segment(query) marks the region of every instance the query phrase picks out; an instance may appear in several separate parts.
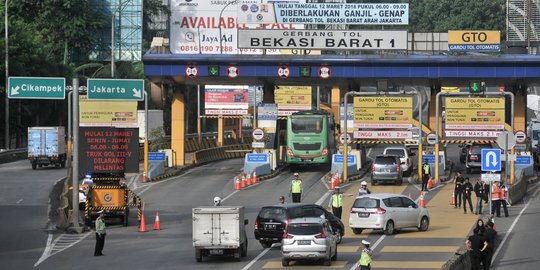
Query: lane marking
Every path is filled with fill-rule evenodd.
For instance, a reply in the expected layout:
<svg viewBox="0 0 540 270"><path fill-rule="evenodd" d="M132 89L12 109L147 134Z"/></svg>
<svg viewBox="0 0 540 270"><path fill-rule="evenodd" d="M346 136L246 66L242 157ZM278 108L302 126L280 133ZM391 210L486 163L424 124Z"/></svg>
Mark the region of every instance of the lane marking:
<svg viewBox="0 0 540 270"><path fill-rule="evenodd" d="M295 261L287 267L283 267L281 263L281 261L270 261L265 264L262 268L265 269L275 269L296 268L308 269L335 268L342 268L346 266L347 262L348 261L332 261L331 266L327 266L315 265L311 263L306 263L304 262L298 263Z"/></svg>
<svg viewBox="0 0 540 270"><path fill-rule="evenodd" d="M374 251L379 244L386 238L386 235L382 235L370 248ZM358 261L349 269L352 270L357 270L355 269L359 268L359 263ZM372 267L373 269L373 266Z"/></svg>
<svg viewBox="0 0 540 270"><path fill-rule="evenodd" d="M421 252L441 252L450 253L454 252L459 249L459 246L386 246L381 249L381 252L398 252L403 253L414 252L412 253Z"/></svg>
<svg viewBox="0 0 540 270"><path fill-rule="evenodd" d="M530 204L533 200L529 200L525 206L520 212L517 217L511 225L508 231L506 232L504 237L502 241L494 254L492 258L492 266L495 261L495 260L508 238L511 233L512 233L513 229L521 217L524 212L529 206ZM532 197L535 198L540 190L537 189L533 195ZM535 189L540 183L537 183L534 188Z"/></svg>
<svg viewBox="0 0 540 270"><path fill-rule="evenodd" d="M440 269L447 261L428 261L430 262L422 261L373 261L372 265L372 269L376 269L387 268L391 269L406 268L411 269L409 268L424 269Z"/></svg>
<svg viewBox="0 0 540 270"><path fill-rule="evenodd" d="M231 197L239 191L237 190L236 190L221 200L223 202L229 198Z"/></svg>
<svg viewBox="0 0 540 270"><path fill-rule="evenodd" d="M51 244L53 235L49 233L48 236L47 243L43 253L39 260L34 264L34 268L49 257L50 255L50 251L52 247Z"/></svg>
<svg viewBox="0 0 540 270"><path fill-rule="evenodd" d="M16 202L16 204L20 204L23 200L22 198Z"/></svg>
<svg viewBox="0 0 540 270"><path fill-rule="evenodd" d="M243 268L242 269L242 270L246 270L248 269L262 257L272 248L266 248L248 264Z"/></svg>
<svg viewBox="0 0 540 270"><path fill-rule="evenodd" d="M34 264L34 268L50 257L67 249L75 245L83 240L91 234L91 232L86 232L88 233L73 235L75 234L62 234L52 242L53 234L48 234L47 244L43 253L39 260Z"/></svg>

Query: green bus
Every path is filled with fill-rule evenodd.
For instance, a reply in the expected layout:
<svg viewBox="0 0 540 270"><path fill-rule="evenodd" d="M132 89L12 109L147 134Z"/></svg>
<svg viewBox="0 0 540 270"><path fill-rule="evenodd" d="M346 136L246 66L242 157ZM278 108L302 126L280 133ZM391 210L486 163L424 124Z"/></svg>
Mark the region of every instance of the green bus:
<svg viewBox="0 0 540 270"><path fill-rule="evenodd" d="M286 157L286 162L291 165L314 164L329 164L332 156L335 152L334 121L332 114L322 110L299 111L287 117Z"/></svg>

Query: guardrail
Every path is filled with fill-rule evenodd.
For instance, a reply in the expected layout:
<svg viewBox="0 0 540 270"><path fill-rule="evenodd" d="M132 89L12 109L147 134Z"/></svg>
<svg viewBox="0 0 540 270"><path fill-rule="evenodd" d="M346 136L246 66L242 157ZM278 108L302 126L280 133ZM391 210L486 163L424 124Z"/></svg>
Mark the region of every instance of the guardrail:
<svg viewBox="0 0 540 270"><path fill-rule="evenodd" d="M2 163L6 163L14 161L23 159L27 159L28 156L26 148L22 148L20 149L16 149L4 151L0 152L0 164Z"/></svg>

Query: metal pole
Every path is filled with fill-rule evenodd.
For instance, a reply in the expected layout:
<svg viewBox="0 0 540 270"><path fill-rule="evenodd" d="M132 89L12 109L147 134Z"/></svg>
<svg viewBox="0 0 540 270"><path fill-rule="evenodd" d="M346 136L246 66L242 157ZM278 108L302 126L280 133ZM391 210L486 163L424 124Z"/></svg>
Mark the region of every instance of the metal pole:
<svg viewBox="0 0 540 270"><path fill-rule="evenodd" d="M8 29L8 4L9 0L6 0L4 9L5 13L5 149L10 149L10 144L9 146L10 141L9 120L9 100L8 96L9 86L9 52Z"/></svg>
<svg viewBox="0 0 540 270"><path fill-rule="evenodd" d="M73 123L73 157L72 192L72 221L74 230L79 233L82 231L79 225L79 213L78 202L79 196L78 192L79 176L79 101L79 82L78 78L74 78L72 83L73 87L73 107L73 117L72 115Z"/></svg>
<svg viewBox="0 0 540 270"><path fill-rule="evenodd" d="M199 147L201 144L201 125L200 108L200 84L198 84L197 87L197 125L198 141Z"/></svg>
<svg viewBox="0 0 540 270"><path fill-rule="evenodd" d="M320 87L321 86L317 85L316 92L317 98L316 105L316 109L319 110L320 110Z"/></svg>
<svg viewBox="0 0 540 270"><path fill-rule="evenodd" d="M254 90L254 102L253 119L253 129L257 128L257 96L257 87L255 87Z"/></svg>
<svg viewBox="0 0 540 270"><path fill-rule="evenodd" d="M436 96L436 141L435 145L436 150L434 154L435 160L435 183L439 183L439 174L438 170L439 166L439 153L438 149L439 141L439 125L440 105L440 96L445 94L441 92L438 92Z"/></svg>
<svg viewBox="0 0 540 270"><path fill-rule="evenodd" d="M148 94L146 90L144 90L145 99L145 131L144 150L144 173L145 173L143 178L147 178L142 180L144 181L145 183L148 178L148 137L149 139L148 128L149 125L148 120Z"/></svg>
<svg viewBox="0 0 540 270"><path fill-rule="evenodd" d="M114 12L113 10L111 21L111 78L114 78L115 76L115 60L114 51L115 47L114 42L115 44L114 31L115 24L114 22L116 10Z"/></svg>
<svg viewBox="0 0 540 270"><path fill-rule="evenodd" d="M67 166L69 168L71 168L71 164L72 162L71 160L73 147L72 146L72 101L73 89L72 91L68 93L68 138L67 136L68 141L68 143Z"/></svg>

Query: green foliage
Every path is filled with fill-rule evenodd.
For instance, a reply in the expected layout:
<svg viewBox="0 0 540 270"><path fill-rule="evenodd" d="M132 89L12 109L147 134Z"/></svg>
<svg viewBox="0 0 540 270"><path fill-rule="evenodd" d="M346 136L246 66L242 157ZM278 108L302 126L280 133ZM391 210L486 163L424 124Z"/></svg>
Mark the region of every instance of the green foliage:
<svg viewBox="0 0 540 270"><path fill-rule="evenodd" d="M171 144L170 139L166 137L162 127L158 127L153 129L150 131L149 137L152 138L151 144L149 146L149 151L152 152L156 152L161 149L169 149L171 148Z"/></svg>

